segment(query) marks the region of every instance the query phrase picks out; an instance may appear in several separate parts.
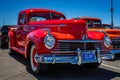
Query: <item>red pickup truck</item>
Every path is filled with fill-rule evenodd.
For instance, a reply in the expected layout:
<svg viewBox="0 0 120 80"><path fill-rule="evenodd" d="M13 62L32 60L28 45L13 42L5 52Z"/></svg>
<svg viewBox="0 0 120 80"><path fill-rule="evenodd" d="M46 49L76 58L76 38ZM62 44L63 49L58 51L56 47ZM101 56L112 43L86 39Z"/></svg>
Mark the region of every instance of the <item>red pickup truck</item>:
<svg viewBox="0 0 120 80"><path fill-rule="evenodd" d="M9 31L8 35L9 37L9 54L15 54L14 51L19 53L25 56L30 62L31 68L33 72L38 73L43 73L47 72L49 63L50 64L64 63L77 64L79 65L84 64L90 64L95 67L97 67L101 64L102 58L103 57L99 55L105 54L108 52L108 48L110 45L110 39L102 32L95 31L91 31L87 32L86 23L85 21L81 20L77 21L75 20L66 20L66 17L61 13L53 10L41 9L27 9L20 12L18 18L18 26L10 28Z"/></svg>

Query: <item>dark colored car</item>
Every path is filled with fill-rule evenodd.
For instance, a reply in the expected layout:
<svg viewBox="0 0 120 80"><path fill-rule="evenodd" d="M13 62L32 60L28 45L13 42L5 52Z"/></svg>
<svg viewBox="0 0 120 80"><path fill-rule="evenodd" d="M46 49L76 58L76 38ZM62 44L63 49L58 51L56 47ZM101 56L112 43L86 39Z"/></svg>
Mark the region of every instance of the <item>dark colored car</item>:
<svg viewBox="0 0 120 80"><path fill-rule="evenodd" d="M0 31L0 47L3 48L7 48L8 46L8 28L12 25L6 25L2 26L2 27Z"/></svg>

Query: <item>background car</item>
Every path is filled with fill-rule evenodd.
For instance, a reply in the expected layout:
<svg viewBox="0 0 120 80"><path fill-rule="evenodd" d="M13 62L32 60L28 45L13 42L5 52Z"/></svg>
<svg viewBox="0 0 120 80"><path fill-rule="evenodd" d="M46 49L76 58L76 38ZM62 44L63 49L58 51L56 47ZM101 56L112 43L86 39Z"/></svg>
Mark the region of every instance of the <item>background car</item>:
<svg viewBox="0 0 120 80"><path fill-rule="evenodd" d="M8 28L14 25L5 25L1 27L0 34L0 47L3 48L7 48L8 46Z"/></svg>
<svg viewBox="0 0 120 80"><path fill-rule="evenodd" d="M113 27L109 24L103 24L103 28L109 29L113 29Z"/></svg>

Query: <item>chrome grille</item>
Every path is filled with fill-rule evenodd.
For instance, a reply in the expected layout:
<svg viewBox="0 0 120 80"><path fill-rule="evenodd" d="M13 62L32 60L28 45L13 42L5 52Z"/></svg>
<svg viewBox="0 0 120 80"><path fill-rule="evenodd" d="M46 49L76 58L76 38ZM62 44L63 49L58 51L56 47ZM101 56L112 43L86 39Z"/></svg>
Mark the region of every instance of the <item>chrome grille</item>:
<svg viewBox="0 0 120 80"><path fill-rule="evenodd" d="M77 50L77 48L80 48L82 50L96 50L96 48L100 48L101 50L101 42L97 41L99 42L93 42L95 41L91 42L86 42L78 41L74 42L76 41L71 42L73 41L69 41L65 40L67 41L59 41L57 46L56 47L53 51L65 51L65 52L69 51L73 51L73 52Z"/></svg>
<svg viewBox="0 0 120 80"><path fill-rule="evenodd" d="M120 48L120 40L112 40L112 42L113 48L117 48L115 49Z"/></svg>

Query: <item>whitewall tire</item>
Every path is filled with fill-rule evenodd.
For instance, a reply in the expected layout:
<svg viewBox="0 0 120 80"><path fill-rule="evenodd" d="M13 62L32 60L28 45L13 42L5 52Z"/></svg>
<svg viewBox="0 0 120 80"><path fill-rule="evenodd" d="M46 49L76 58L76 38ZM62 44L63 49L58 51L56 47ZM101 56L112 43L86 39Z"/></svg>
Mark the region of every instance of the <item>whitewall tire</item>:
<svg viewBox="0 0 120 80"><path fill-rule="evenodd" d="M42 74L47 72L48 67L47 64L37 63L35 60L35 56L37 53L37 51L35 45L33 45L31 46L30 57L30 63L31 69L34 73L38 74Z"/></svg>

